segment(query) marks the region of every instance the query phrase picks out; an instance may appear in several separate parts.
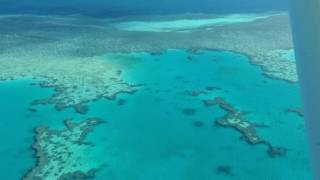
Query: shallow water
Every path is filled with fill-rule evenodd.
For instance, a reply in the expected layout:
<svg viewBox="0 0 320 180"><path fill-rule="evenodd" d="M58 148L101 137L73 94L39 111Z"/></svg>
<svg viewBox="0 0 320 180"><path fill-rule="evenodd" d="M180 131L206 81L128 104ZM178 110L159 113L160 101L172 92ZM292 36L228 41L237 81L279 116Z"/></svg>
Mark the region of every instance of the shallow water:
<svg viewBox="0 0 320 180"><path fill-rule="evenodd" d="M23 78L25 79L1 82L0 85L0 112L1 116L0 127L0 139L3 143L0 148L0 157L1 161L0 166L0 179L20 179L36 164L37 160L32 146L35 140L35 128L41 126L48 126L52 128L60 128L64 126L62 120L69 118L76 118L80 116L70 109L60 112L56 111L52 106L31 106L31 103L36 99L51 96L53 92L52 89L45 89L41 88L37 85L33 85L38 81L33 80L30 78Z"/></svg>
<svg viewBox="0 0 320 180"><path fill-rule="evenodd" d="M44 124L57 129L64 128L62 121L67 118L73 118L79 120L89 117L98 117L103 119L107 122L94 128L86 137L86 141L90 142L95 145L87 154L97 161L107 164L96 173L95 179L117 179L121 180L130 179L144 180L155 179L188 179L192 180L201 179L311 179L311 175L306 141L304 131L303 118L294 113L287 112L288 109L301 107L298 84L271 79L263 75L262 70L257 66L249 63L249 57L241 54L227 51L217 51L201 50L194 52L186 50L172 49L155 54L146 52L124 53L108 53L103 56L105 60L115 64L119 63L125 65L125 70L122 75L126 81L139 82L143 84L135 94L119 94L115 100L102 100L88 103L89 111L84 115L80 115L70 108L57 112L52 105L44 105L34 106L37 112L31 112L27 110L33 100L49 96L53 91L29 85L30 81L21 80L4 82L0 83L0 93L4 95L0 97L2 119L0 128L2 129L0 139L6 145L1 147L1 170L0 179L18 179L26 174L27 170L35 166L35 159L31 159L34 152L30 147L33 142L34 128ZM224 116L227 112L217 106L206 107L202 101L215 98L220 97L240 111L245 112L244 117L251 123L263 125L255 128L259 136L273 145L287 148L289 152L284 156L272 158L267 154L265 145L251 145L241 138L241 133L231 128L226 128L215 125L216 119ZM14 137L14 141L8 141L9 137ZM221 167L227 167L225 171L221 171Z"/></svg>
<svg viewBox="0 0 320 180"><path fill-rule="evenodd" d="M193 19L181 19L177 20L159 21L135 21L123 22L115 24L115 27L121 30L129 31L152 32L169 32L176 31L180 32L202 28L207 28L205 27L213 28L217 26L229 25L230 24L243 23L255 21L260 19L264 19L269 17L273 15L257 15L253 14L249 15L234 14L232 15L224 16L211 18Z"/></svg>
<svg viewBox="0 0 320 180"><path fill-rule="evenodd" d="M30 86L31 80L17 80L19 81L7 82L0 82L0 95L1 93L0 102L1 109L0 111L1 115L0 130L0 139L2 143L0 157L1 161L0 165L1 173L1 179L20 179L26 171L35 164L36 161L33 157L33 152L30 148L33 142L34 132L34 127L44 122L40 119L35 117L33 113L28 110L30 104L35 98L47 95L49 94L49 92L38 87Z"/></svg>

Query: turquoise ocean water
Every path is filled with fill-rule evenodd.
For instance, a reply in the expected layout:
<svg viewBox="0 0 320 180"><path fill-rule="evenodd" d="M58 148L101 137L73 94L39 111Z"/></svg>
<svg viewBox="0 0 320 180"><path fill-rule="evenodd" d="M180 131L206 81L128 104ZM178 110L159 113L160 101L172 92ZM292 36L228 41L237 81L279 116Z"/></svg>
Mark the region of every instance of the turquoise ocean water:
<svg viewBox="0 0 320 180"><path fill-rule="evenodd" d="M35 166L34 152L30 147L34 141L34 128L40 125L47 125L53 128L63 128L62 120L68 118L83 119L87 117L100 117L108 122L98 126L85 138L94 144L94 148L89 153L98 160L107 164L96 175L95 179L136 180L159 180L168 179L172 180L253 179L260 179L265 180L272 179L290 179L294 180L311 179L311 173L304 130L303 118L294 113L288 113L286 109L301 107L298 84L290 83L265 77L259 67L249 63L249 58L241 54L225 51L216 51L202 50L195 53L187 50L168 50L158 54L151 54L146 52L123 54L105 54L106 61L120 62L128 66L123 74L126 80L131 80L143 83L142 87L134 94L121 94L114 100L101 100L89 103L89 112L85 115L76 114L72 109L57 111L50 105L35 106L36 112L27 111L33 100L49 96L53 93L52 89L43 89L37 86L31 86L32 79L0 82L0 97L2 120L0 124L0 139L2 143L0 150L0 179L19 179L25 174L27 170ZM220 96L237 109L246 113L245 118L252 123L265 125L256 128L257 134L275 146L284 147L288 149L286 156L274 158L269 157L266 151L266 147L261 145L251 145L242 139L239 132L231 128L224 128L215 125L215 120L227 113L223 110L216 106L210 107L205 106L202 101L215 98ZM228 167L229 171L218 171L219 167ZM196 96L189 93L195 91L203 92Z"/></svg>

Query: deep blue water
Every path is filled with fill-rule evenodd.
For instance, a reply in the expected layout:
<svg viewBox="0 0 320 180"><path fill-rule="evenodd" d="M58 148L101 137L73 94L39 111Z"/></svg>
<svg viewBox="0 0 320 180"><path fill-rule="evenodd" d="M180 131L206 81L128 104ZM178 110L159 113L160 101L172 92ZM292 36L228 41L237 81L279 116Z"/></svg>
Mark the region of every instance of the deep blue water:
<svg viewBox="0 0 320 180"><path fill-rule="evenodd" d="M156 14L161 14L192 13L213 13L217 14L222 13L244 13L255 12L278 11L288 10L289 4L289 0L239 0L235 1L231 0L160 0L156 1L142 0L90 0L71 0L67 1L63 0L23 0L25 1L17 0L0 0L0 14L3 13L7 14L20 13L47 14L81 14L99 16L118 16Z"/></svg>

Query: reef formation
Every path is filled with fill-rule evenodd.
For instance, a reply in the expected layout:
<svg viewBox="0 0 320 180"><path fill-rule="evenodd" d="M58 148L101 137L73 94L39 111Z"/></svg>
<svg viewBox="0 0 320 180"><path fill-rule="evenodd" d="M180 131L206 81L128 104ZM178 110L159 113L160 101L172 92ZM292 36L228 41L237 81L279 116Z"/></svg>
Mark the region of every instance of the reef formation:
<svg viewBox="0 0 320 180"><path fill-rule="evenodd" d="M233 51L249 56L252 63L261 67L265 75L272 78L284 80L290 82L298 82L295 61L288 60L283 55L282 51L293 49L289 20L288 15L284 13L269 14L263 18L256 18L252 21L222 24L218 26L207 26L186 31L158 32L130 31L114 27L120 24L125 24L137 21L155 23L170 19L170 24L182 20L187 20L218 19L223 20L223 17L214 15L187 14L164 16L153 16L129 18L111 19L76 16L65 16L61 17L51 16L21 15L14 15L10 16L6 15L1 16L0 21L1 40L0 45L0 79L9 78L25 75L30 75L30 69L34 69L39 72L40 67L53 72L49 73L38 72L38 76L56 79L60 85L63 78L52 76L54 74L59 75L74 73L80 76L84 71L78 71L79 65L70 60L82 59L80 66L84 63L89 64L97 64L96 58L109 52L125 53L130 52L152 52L156 54L168 49L189 49L196 53L200 49L207 49ZM58 70L52 64L57 64L58 68L60 63L69 64L68 68ZM101 75L105 75L109 73L108 77L112 77L109 65ZM91 68L92 72L87 72L90 78L95 70ZM101 77L99 69L95 76ZM78 80L74 78L66 78L72 80ZM17 66L16 70L11 69ZM51 64L47 66L45 63ZM100 90L105 88L100 87Z"/></svg>
<svg viewBox="0 0 320 180"><path fill-rule="evenodd" d="M133 19L110 19L86 17L76 15L59 17L55 16L22 15L0 16L0 81L11 80L23 78L33 78L42 88L51 88L56 91L51 97L36 100L31 104L52 104L59 110L70 107L74 108L78 113L84 114L88 109L86 103L104 98L113 99L120 93L132 93L139 89L139 85L131 77L128 81L126 74L132 63L117 61L104 57L105 53L151 52L155 55L168 49L187 49L195 54L201 53L200 49L226 50L248 55L251 63L262 68L263 74L271 78L283 80L290 82L297 82L297 75L294 61L288 61L279 50L293 49L288 18L287 14L279 14L267 18L245 23L240 23L217 26L213 28L198 28L194 30L181 32L152 32L126 31L112 27L119 22L131 21ZM103 121L96 119L89 119L80 123L74 123L70 120L65 121L66 129L60 130L52 130L47 127L41 127L36 130L36 141L33 146L38 160L37 165L26 174L24 179L82 179L91 178L104 164L91 159L88 155L91 144L84 142L84 138L91 129ZM228 114L214 122L221 127L231 128L241 133L246 141L252 145L262 145L267 147L267 153L272 157L283 156L288 152L286 148L276 147L268 141L260 137L256 131L257 125L245 119L245 113L237 109L222 99L204 100L205 106L214 106L219 105ZM201 15L178 15L169 17L173 20L189 18L202 18ZM202 90L195 90L186 93L190 96L197 97L207 94ZM185 108L181 112L188 116L194 116L198 110L191 108ZM225 174L233 175L229 166L222 166L216 170ZM144 17L148 21L155 21L167 18L166 16ZM192 124L196 127L204 126L202 121L197 121ZM208 86L205 91L214 91L215 87ZM125 101L119 99L118 105L124 105ZM188 56L188 60L194 60L192 56ZM37 112L32 107L29 112Z"/></svg>
<svg viewBox="0 0 320 180"><path fill-rule="evenodd" d="M68 107L73 107L78 112L83 114L88 110L84 104L91 101L97 100L102 98L113 99L120 93L133 93L138 89L138 85L131 84L123 80L119 71L122 68L114 63L111 63L101 57L79 58L72 58L68 59L51 57L53 58L46 57L46 59L35 59L35 57L28 57L20 59L16 59L12 57L7 59L7 61L3 61L0 54L0 68L1 66L0 80L7 80L18 79L24 77L35 79L42 88L52 88L56 91L51 97L36 100L31 104L53 104L58 111Z"/></svg>
<svg viewBox="0 0 320 180"><path fill-rule="evenodd" d="M236 130L241 133L246 141L247 142L252 145L263 145L267 146L267 152L270 157L277 157L286 155L287 151L287 149L282 147L276 147L266 140L261 138L257 133L256 131L256 127L259 127L249 121L245 120L244 115L244 113L236 109L221 98L214 98L216 99L212 100L212 105L217 105L221 108L225 110L227 113L224 117L221 118L216 120L215 123L216 125L228 128L232 128Z"/></svg>
<svg viewBox="0 0 320 180"><path fill-rule="evenodd" d="M301 117L304 117L304 114L302 108L288 108L290 109L286 109L285 112L289 113L293 113L296 114Z"/></svg>
<svg viewBox="0 0 320 180"><path fill-rule="evenodd" d="M74 179L85 179L93 177L98 170L105 165L92 157L90 157L90 151L93 147L93 143L85 142L86 135L96 126L104 122L103 120L96 118L91 118L79 123L75 123L71 120L65 120L65 124L66 128L61 130L52 130L47 127L39 127L35 130L36 134L35 142L32 147L36 151L37 165L28 172L23 179L26 180L50 180L57 179L55 180Z"/></svg>

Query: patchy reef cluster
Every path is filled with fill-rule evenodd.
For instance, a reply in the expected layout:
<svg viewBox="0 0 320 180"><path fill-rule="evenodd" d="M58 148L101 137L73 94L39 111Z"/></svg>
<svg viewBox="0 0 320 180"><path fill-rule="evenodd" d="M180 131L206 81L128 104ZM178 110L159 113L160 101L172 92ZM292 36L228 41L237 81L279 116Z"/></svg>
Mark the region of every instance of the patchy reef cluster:
<svg viewBox="0 0 320 180"><path fill-rule="evenodd" d="M225 116L215 121L216 124L223 127L232 128L236 130L242 134L247 142L250 144L255 145L261 144L267 146L267 152L270 157L275 157L282 156L286 155L287 151L287 149L282 147L277 147L273 146L270 142L261 138L256 132L256 127L260 127L244 119L244 113L238 110L237 110L231 105L226 102L221 98L214 98L216 99L212 100L212 105L216 105L220 106L220 108L224 109L227 113Z"/></svg>
<svg viewBox="0 0 320 180"><path fill-rule="evenodd" d="M66 59L62 58L35 59L35 57L25 58L20 59L11 57L12 58L7 58L7 61L3 60L0 55L0 80L17 79L23 77L30 77L36 79L41 87L46 88L52 88L56 91L51 97L35 100L32 104L54 104L57 110L61 110L68 107L73 107L80 113L86 113L87 108L82 105L85 103L103 98L113 99L118 93L132 93L137 90L138 86L124 81L121 77L121 66L109 62L101 57L79 58L74 58Z"/></svg>
<svg viewBox="0 0 320 180"><path fill-rule="evenodd" d="M34 180L38 179L45 180L50 180L57 179L55 180L74 179L86 179L94 176L97 171L105 165L90 156L90 148L92 151L93 144L85 142L85 138L90 131L96 126L104 122L103 120L96 118L90 118L80 123L75 123L71 120L65 120L65 124L66 128L61 130L52 130L47 127L40 127L36 129L36 136L33 148L36 152L37 161L37 165L28 172L23 179L26 180Z"/></svg>
<svg viewBox="0 0 320 180"><path fill-rule="evenodd" d="M108 52L126 53L127 52L152 52L157 53L169 49L193 49L194 53L199 49L208 49L232 51L241 53L249 56L252 63L262 67L265 75L272 78L284 80L291 82L297 82L297 76L295 62L286 60L280 50L288 50L293 48L289 19L287 14L283 13L281 14L271 14L263 18L258 18L253 21L238 23L229 23L219 26L199 28L181 32L173 31L162 32L130 31L123 29L115 28L120 24L125 24L133 22L150 22L155 23L170 19L170 21L175 22L179 20L217 18L215 15L203 15L199 14L160 16L152 16L142 17L113 19L113 20L101 18L85 17L78 15L58 17L55 16L17 15L8 16L4 15L0 17L0 40L0 62L4 60L9 65L1 66L4 70L9 66L19 66L19 62L23 64L30 62L26 68L30 70L44 65L44 69L50 70L57 74L70 73L82 74L76 69L80 66L70 64L69 69L61 71L57 71L51 66L45 66L44 63L51 57L55 57L54 63L58 64L63 63L68 59L84 58L84 61L89 64L95 62L91 57L98 57ZM21 68L17 75L31 75ZM42 76L52 78L46 74L41 73ZM37 59L37 64L31 63ZM108 67L105 73L110 73ZM17 62L13 59L21 59ZM88 72L91 78L92 72ZM71 62L67 60L67 65ZM0 79L4 79L1 75Z"/></svg>

